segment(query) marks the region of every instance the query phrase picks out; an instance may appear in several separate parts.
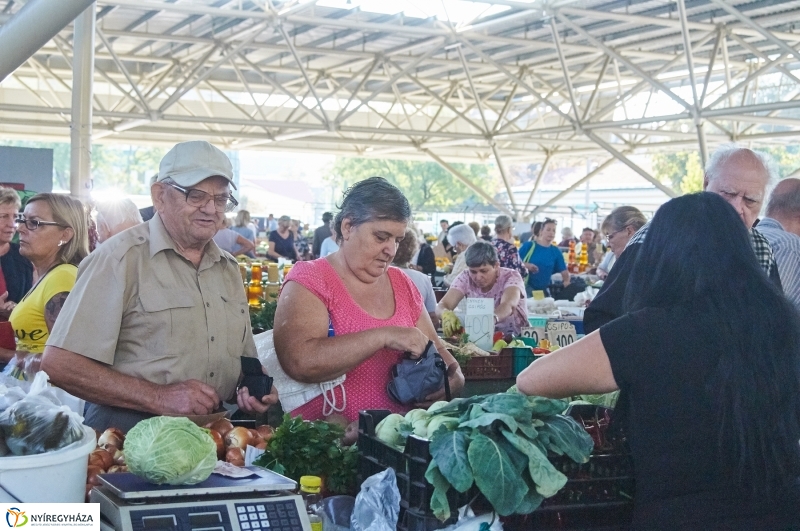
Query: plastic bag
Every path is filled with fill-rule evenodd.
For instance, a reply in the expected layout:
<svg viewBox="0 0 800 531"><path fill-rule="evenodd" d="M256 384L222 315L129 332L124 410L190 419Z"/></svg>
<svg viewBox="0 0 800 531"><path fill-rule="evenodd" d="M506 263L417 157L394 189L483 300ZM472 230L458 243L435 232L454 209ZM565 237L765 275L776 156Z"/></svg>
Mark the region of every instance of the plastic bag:
<svg viewBox="0 0 800 531"><path fill-rule="evenodd" d="M0 433L11 453L15 455L25 455L38 454L59 449L83 438L83 418L66 407L62 405L48 384L48 375L40 370L36 375L27 395L0 413Z"/></svg>
<svg viewBox="0 0 800 531"><path fill-rule="evenodd" d="M451 526L440 531L503 531L503 527L501 522L497 515L493 513L487 513L480 516L476 516L469 506L465 506L459 509L459 517L457 522Z"/></svg>
<svg viewBox="0 0 800 531"><path fill-rule="evenodd" d="M269 374L273 379L273 384L280 394L280 401L284 411L289 412L309 402L315 398L324 394L325 401L323 410L323 414L327 416L335 412L340 412L344 410L346 405L346 394L342 385L347 375L343 375L331 381L319 383L305 383L296 381L286 374L279 361L274 346L272 329L254 336L258 358ZM342 403L337 403L336 387L341 387L339 391L343 398Z"/></svg>
<svg viewBox="0 0 800 531"><path fill-rule="evenodd" d="M398 521L400 505L400 495L397 485L394 469L388 468L386 470L369 477L364 481L356 498L354 509L351 519L351 531L396 531Z"/></svg>
<svg viewBox="0 0 800 531"><path fill-rule="evenodd" d="M3 370L3 375L22 381L31 382L40 370L42 354L33 354L21 351L18 351L15 356L11 359Z"/></svg>

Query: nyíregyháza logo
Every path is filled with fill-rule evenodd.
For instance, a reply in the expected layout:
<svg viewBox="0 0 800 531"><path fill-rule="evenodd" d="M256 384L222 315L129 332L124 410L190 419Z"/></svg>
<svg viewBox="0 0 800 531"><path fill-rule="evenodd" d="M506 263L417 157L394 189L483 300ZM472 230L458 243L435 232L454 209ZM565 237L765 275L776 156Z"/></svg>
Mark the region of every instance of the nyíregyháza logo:
<svg viewBox="0 0 800 531"><path fill-rule="evenodd" d="M6 518L7 523L9 527L21 527L25 526L28 522L28 518L25 514L25 512L17 508L12 507L7 509Z"/></svg>

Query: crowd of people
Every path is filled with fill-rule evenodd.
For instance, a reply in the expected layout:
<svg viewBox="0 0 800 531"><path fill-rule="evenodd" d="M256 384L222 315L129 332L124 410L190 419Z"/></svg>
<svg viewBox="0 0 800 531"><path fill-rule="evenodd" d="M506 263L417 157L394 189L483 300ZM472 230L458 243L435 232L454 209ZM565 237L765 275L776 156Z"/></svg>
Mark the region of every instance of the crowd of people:
<svg viewBox="0 0 800 531"><path fill-rule="evenodd" d="M413 227L411 209L403 192L379 176L358 182L344 193L338 213L324 213L322 225L311 232L289 216L269 217L262 232L232 196L233 170L227 155L205 141L177 143L164 158L151 183L152 211L141 212L128 200L97 202L94 217L82 202L63 194L39 193L22 206L17 192L0 188L0 315L15 331L15 344L0 344L0 359L19 377L42 368L53 384L86 401L85 423L101 431L111 426L127 431L140 420L155 415L204 415L221 410L223 400L248 414L262 414L279 399L280 386L258 399L241 385L240 357L258 356L235 253L256 256L260 233L265 233L267 259L297 261L286 277L275 312L274 347L282 372L303 391L289 412L309 420L337 414L352 423L363 409L409 410L386 393L392 367L405 357L419 358L431 345L442 357L450 391L457 397L464 385L463 371L436 331L437 320L467 297L493 299L495 330L518 335L528 322L526 300L534 292L568 288L581 278L568 270L562 252L574 242L585 251L587 270L606 281L584 313L585 338L535 361L516 378L519 392L556 398L620 390L615 419L627 433L636 475L634 529L792 529L800 517L800 178L776 181L770 156L735 146L719 148L709 159L702 192L669 200L649 220L634 206L619 206L596 229L585 227L578 236L559 226L549 218L534 221L529 232L515 237L512 218L500 214L491 227L442 220L438 241L452 262L442 278L446 291L437 303L433 287L438 269L431 242ZM419 406L445 397L444 384L417 400Z"/></svg>

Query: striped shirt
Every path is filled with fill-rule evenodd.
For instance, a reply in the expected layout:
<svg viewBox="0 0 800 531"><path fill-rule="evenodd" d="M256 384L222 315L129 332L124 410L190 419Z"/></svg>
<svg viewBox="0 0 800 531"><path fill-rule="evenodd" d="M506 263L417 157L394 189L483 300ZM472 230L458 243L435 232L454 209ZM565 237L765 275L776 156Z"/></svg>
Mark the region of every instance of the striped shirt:
<svg viewBox="0 0 800 531"><path fill-rule="evenodd" d="M763 220L758 226L759 230L752 228L749 231L755 255L759 263L769 277L777 282L779 278L783 280L782 269L779 275L779 271L769 240L759 231L762 227ZM643 243L649 228L650 222L648 222L635 233L628 243L626 247L634 244Z"/></svg>
<svg viewBox="0 0 800 531"><path fill-rule="evenodd" d="M763 219L758 226L759 230L768 240L772 248L786 297L800 310L800 236L787 232L778 221L768 217Z"/></svg>

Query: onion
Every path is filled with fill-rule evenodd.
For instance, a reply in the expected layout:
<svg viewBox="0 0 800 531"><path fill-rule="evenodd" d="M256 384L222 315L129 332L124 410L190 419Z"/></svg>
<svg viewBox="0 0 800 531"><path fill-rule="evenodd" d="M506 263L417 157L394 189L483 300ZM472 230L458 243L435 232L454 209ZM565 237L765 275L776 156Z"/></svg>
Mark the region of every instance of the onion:
<svg viewBox="0 0 800 531"><path fill-rule="evenodd" d="M87 471L87 483L94 486L98 486L102 484L101 483L98 478L99 473L100 474L104 472L100 467L93 465L89 465Z"/></svg>
<svg viewBox="0 0 800 531"><path fill-rule="evenodd" d="M213 429L206 429L216 444L216 448L217 458L221 460L224 458L225 452L225 446L223 438L219 432Z"/></svg>
<svg viewBox="0 0 800 531"><path fill-rule="evenodd" d="M98 446L107 449L108 446L112 446L118 449L123 449L125 436L118 428L108 428L103 433L98 440Z"/></svg>
<svg viewBox="0 0 800 531"><path fill-rule="evenodd" d="M118 450L114 453L113 460L114 464L117 465L126 465L124 453L122 450Z"/></svg>
<svg viewBox="0 0 800 531"><path fill-rule="evenodd" d="M233 465L243 467L245 462L244 459L244 453L242 449L237 447L229 447L225 455L225 461Z"/></svg>
<svg viewBox="0 0 800 531"><path fill-rule="evenodd" d="M245 450L248 444L250 444L252 438L248 429L243 427L236 427L226 434L224 438L226 448L230 449L232 447Z"/></svg>
<svg viewBox="0 0 800 531"><path fill-rule="evenodd" d="M221 418L205 425L204 427L217 431L223 438L233 429L233 425L227 418Z"/></svg>
<svg viewBox="0 0 800 531"><path fill-rule="evenodd" d="M90 454L89 459L89 463L98 466L103 470L105 470L114 465L114 455L108 451L102 448L97 448Z"/></svg>
<svg viewBox="0 0 800 531"><path fill-rule="evenodd" d="M124 465L115 465L111 467L110 467L107 473L117 473L126 472L128 471L128 467Z"/></svg>
<svg viewBox="0 0 800 531"><path fill-rule="evenodd" d="M259 433L256 429L247 429L250 434L250 440L248 444L255 447L256 446L262 442L263 442L263 439Z"/></svg>
<svg viewBox="0 0 800 531"><path fill-rule="evenodd" d="M274 434L274 427L268 425L257 426L256 430L261 438L266 442L270 440Z"/></svg>
<svg viewBox="0 0 800 531"><path fill-rule="evenodd" d="M262 442L256 445L255 448L259 450L265 450L267 445L266 441L262 441Z"/></svg>

